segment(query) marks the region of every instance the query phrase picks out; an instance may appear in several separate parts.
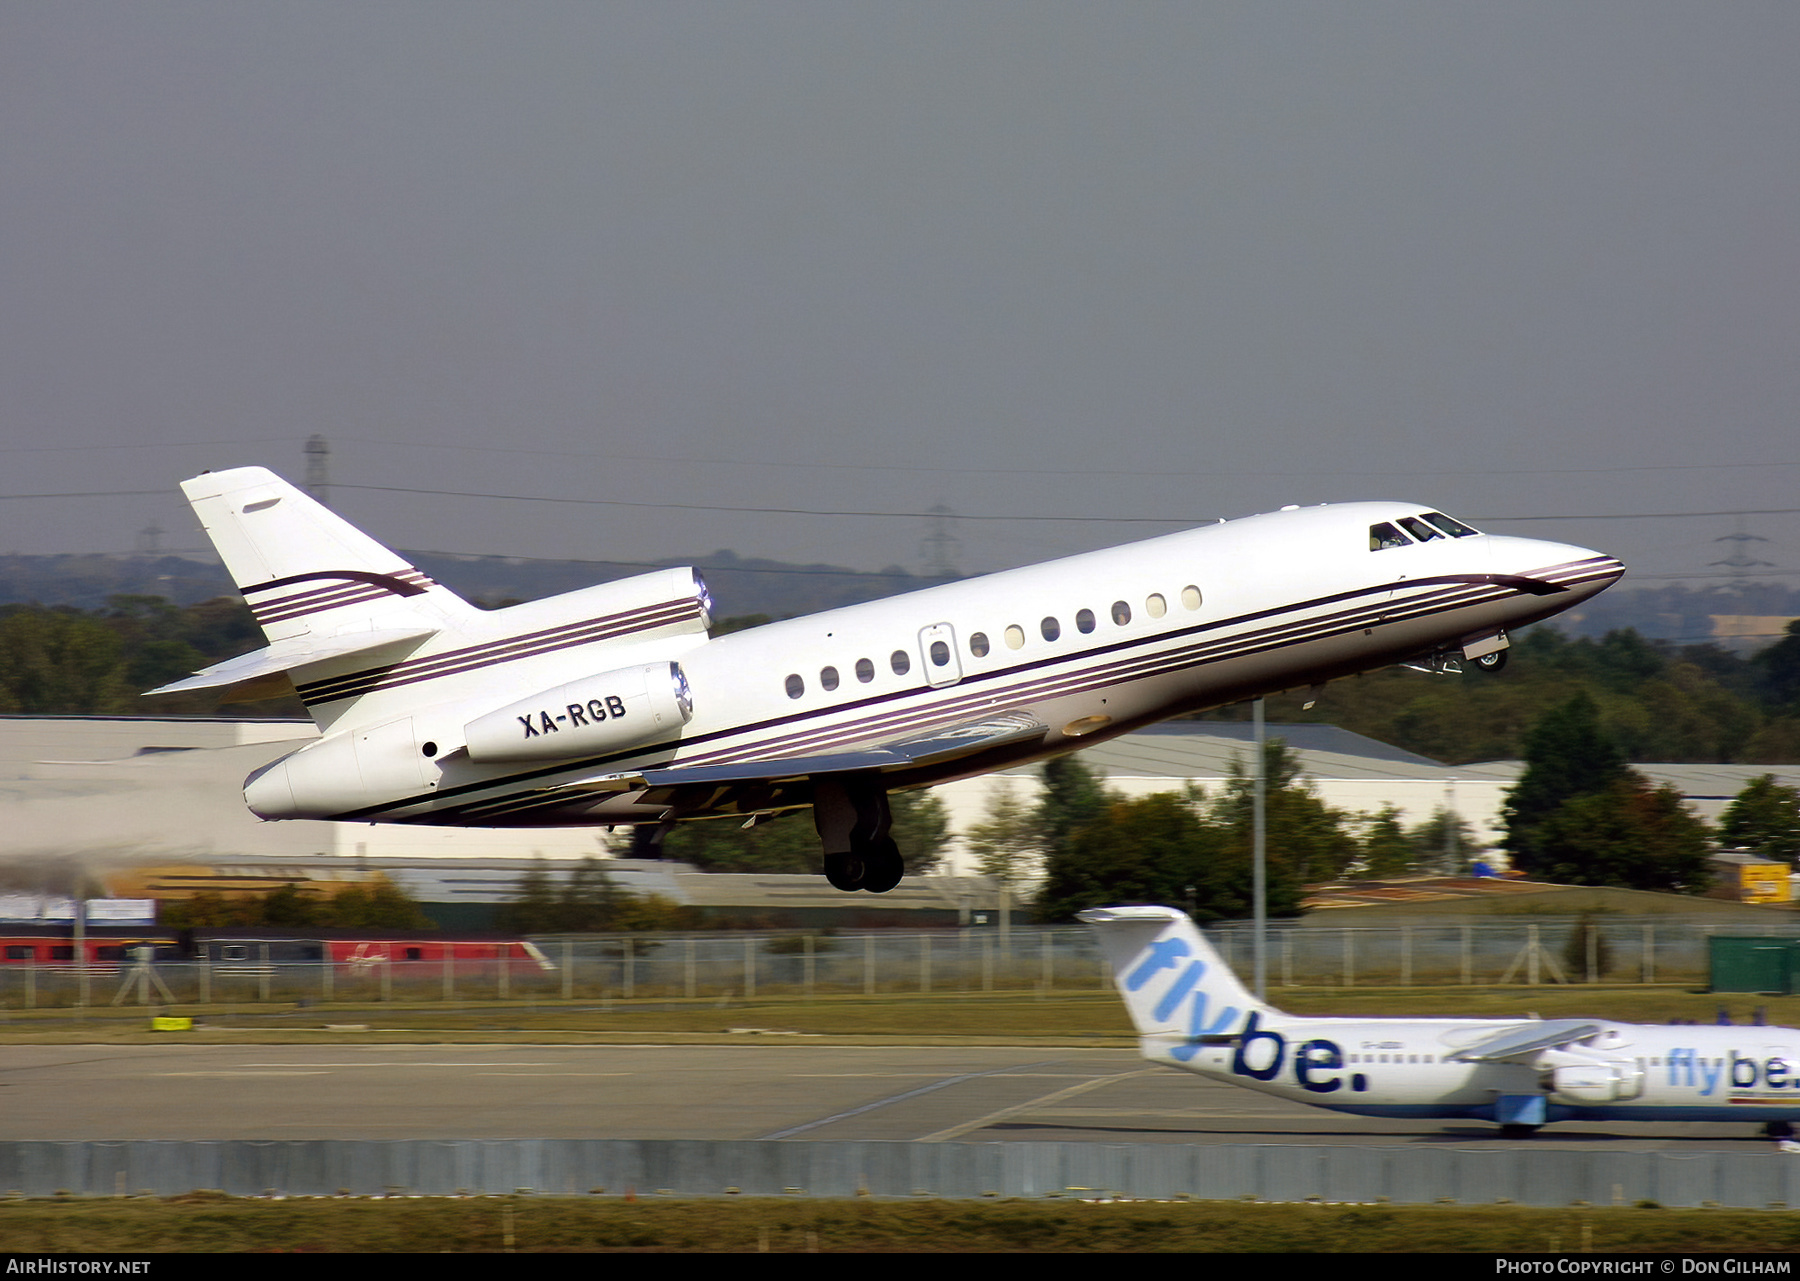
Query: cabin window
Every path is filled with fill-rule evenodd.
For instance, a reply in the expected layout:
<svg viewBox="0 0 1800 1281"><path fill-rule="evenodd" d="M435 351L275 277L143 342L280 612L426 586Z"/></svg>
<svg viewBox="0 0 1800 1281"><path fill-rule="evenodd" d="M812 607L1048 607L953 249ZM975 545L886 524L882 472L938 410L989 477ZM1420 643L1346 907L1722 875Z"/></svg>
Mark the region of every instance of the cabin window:
<svg viewBox="0 0 1800 1281"><path fill-rule="evenodd" d="M28 960L35 959L35 948L29 945L8 945L5 951L6 960Z"/></svg>
<svg viewBox="0 0 1800 1281"><path fill-rule="evenodd" d="M890 662L893 672L897 675L905 675L910 669L910 659L905 650L894 650L890 657Z"/></svg>
<svg viewBox="0 0 1800 1281"><path fill-rule="evenodd" d="M875 669L872 661L866 658L859 658L856 663L854 669L857 680L862 683L868 683L872 681L875 675Z"/></svg>
<svg viewBox="0 0 1800 1281"><path fill-rule="evenodd" d="M1424 519L1452 537L1458 538L1478 535L1478 531L1440 512L1429 512L1424 514Z"/></svg>
<svg viewBox="0 0 1800 1281"><path fill-rule="evenodd" d="M1040 627L1041 634L1046 641L1056 641L1060 635L1060 624L1055 617L1047 616L1041 620Z"/></svg>
<svg viewBox="0 0 1800 1281"><path fill-rule="evenodd" d="M984 657L990 652L990 642L988 636L982 632L971 633L969 640L970 652L976 657Z"/></svg>
<svg viewBox="0 0 1800 1281"><path fill-rule="evenodd" d="M792 699L799 699L804 693L804 681L798 674L791 674L786 677L785 684L785 689L788 697Z"/></svg>
<svg viewBox="0 0 1800 1281"><path fill-rule="evenodd" d="M929 654L930 660L934 666L943 667L949 664L950 658L949 646L943 640L937 640L932 642L929 648Z"/></svg>
<svg viewBox="0 0 1800 1281"><path fill-rule="evenodd" d="M1016 650L1022 648L1025 642L1025 635L1022 628L1017 625L1010 625L1005 630L1004 639L1008 648Z"/></svg>
<svg viewBox="0 0 1800 1281"><path fill-rule="evenodd" d="M820 685L826 691L833 691L838 688L840 681L839 674L836 668L832 666L825 666L820 673Z"/></svg>
<svg viewBox="0 0 1800 1281"><path fill-rule="evenodd" d="M1444 537L1442 533L1421 519L1414 517L1407 517L1400 520L1401 526L1419 542L1423 543Z"/></svg>
<svg viewBox="0 0 1800 1281"><path fill-rule="evenodd" d="M249 955L248 948L243 945L223 945L220 949L220 959L228 961L240 961L247 960Z"/></svg>
<svg viewBox="0 0 1800 1281"><path fill-rule="evenodd" d="M1087 609L1081 609L1076 616L1076 625L1079 631L1084 634L1092 633L1096 626L1096 618L1093 612Z"/></svg>
<svg viewBox="0 0 1800 1281"><path fill-rule="evenodd" d="M1160 593L1153 593L1146 599L1146 611L1153 618L1161 618L1167 613L1166 599Z"/></svg>
<svg viewBox="0 0 1800 1281"><path fill-rule="evenodd" d="M411 961L415 961L423 959L422 949L418 947L407 947L405 950L405 959Z"/></svg>
<svg viewBox="0 0 1800 1281"><path fill-rule="evenodd" d="M1369 549L1373 551L1410 546L1410 540L1391 524L1383 522L1369 527Z"/></svg>
<svg viewBox="0 0 1800 1281"><path fill-rule="evenodd" d="M1116 625L1125 626L1131 621L1131 611L1129 605L1123 601L1115 601L1111 608L1111 619Z"/></svg>
<svg viewBox="0 0 1800 1281"><path fill-rule="evenodd" d="M1202 595L1200 589L1194 585L1189 585L1183 588L1181 595L1182 604L1187 610L1194 611L1199 609L1202 604Z"/></svg>

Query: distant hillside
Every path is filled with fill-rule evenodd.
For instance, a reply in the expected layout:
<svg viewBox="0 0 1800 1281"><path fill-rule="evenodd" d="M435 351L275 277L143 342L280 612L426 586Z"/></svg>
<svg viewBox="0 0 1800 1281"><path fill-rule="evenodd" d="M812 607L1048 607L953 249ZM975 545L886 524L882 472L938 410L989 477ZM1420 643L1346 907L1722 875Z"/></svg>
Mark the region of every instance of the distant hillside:
<svg viewBox="0 0 1800 1281"><path fill-rule="evenodd" d="M1745 653L1770 645L1781 632L1780 626L1764 622L1762 637L1748 636L1725 620L1764 620L1800 617L1800 591L1776 583L1748 583L1738 586L1695 588L1680 586L1616 588L1584 603L1574 612L1560 616L1554 625L1567 634L1599 638L1610 632L1631 628L1644 637L1686 645L1714 640Z"/></svg>
<svg viewBox="0 0 1800 1281"><path fill-rule="evenodd" d="M1716 638L1743 653L1766 647L1781 631L1777 625L1767 637L1734 643L1728 625L1715 620L1800 617L1800 591L1778 584L1761 583L1732 587L1626 587L1607 592L1557 620L1556 627L1569 636L1602 637L1609 632L1629 628L1650 639L1693 644ZM0 602L100 608L116 594L156 595L183 606L233 592L219 565L172 556L78 555L30 556L0 556ZM712 589L718 617L760 614L781 619L897 594L937 583L895 566L875 574L822 564L804 565L744 557L722 549L694 562L669 560L664 565L697 564ZM490 605L510 600L537 599L644 572L655 566L597 561L542 561L405 552L424 571L472 600Z"/></svg>
<svg viewBox="0 0 1800 1281"><path fill-rule="evenodd" d="M0 605L20 603L99 609L114 595L160 596L182 606L236 593L219 565L170 556L78 555L0 556ZM712 590L716 617L765 614L777 619L867 601L932 585L936 580L922 578L897 567L873 574L827 565L794 565L771 560L741 558L723 549L697 563ZM425 572L472 600L491 605L510 600L532 600L645 572L654 566L591 561L543 561L403 552Z"/></svg>
<svg viewBox="0 0 1800 1281"><path fill-rule="evenodd" d="M184 606L233 592L233 586L220 565L170 556L95 555L0 555L0 604L32 604L97 609L106 605L110 597L122 594L159 596Z"/></svg>

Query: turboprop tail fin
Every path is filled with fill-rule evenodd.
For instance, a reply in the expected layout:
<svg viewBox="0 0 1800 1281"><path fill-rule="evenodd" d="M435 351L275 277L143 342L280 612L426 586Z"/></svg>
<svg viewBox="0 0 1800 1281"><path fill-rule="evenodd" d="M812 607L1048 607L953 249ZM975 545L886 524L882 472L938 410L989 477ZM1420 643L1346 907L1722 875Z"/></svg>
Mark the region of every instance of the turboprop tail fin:
<svg viewBox="0 0 1800 1281"><path fill-rule="evenodd" d="M1141 1037L1185 1042L1197 1047L1197 1037L1230 1035L1241 1029L1250 1013L1277 1013L1246 990L1186 914L1165 906L1137 906L1090 909L1077 916L1093 928L1104 950L1118 990Z"/></svg>

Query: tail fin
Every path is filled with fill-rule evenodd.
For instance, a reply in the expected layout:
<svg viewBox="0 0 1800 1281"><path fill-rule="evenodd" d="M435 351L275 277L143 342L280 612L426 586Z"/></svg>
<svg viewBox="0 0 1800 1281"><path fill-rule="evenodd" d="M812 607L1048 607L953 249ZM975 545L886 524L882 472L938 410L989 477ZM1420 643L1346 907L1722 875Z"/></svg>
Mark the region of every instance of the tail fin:
<svg viewBox="0 0 1800 1281"><path fill-rule="evenodd" d="M264 468L252 467L199 475L181 487L271 644L299 635L330 636L391 625L415 626L422 620L452 621L474 611L465 601L301 491Z"/></svg>
<svg viewBox="0 0 1800 1281"><path fill-rule="evenodd" d="M437 633L479 612L465 601L266 468L251 467L201 475L183 483L184 492L269 642L267 648L214 666L150 694L232 686L236 698L263 698L289 689L284 675L298 669L352 658L395 657L415 649Z"/></svg>
<svg viewBox="0 0 1800 1281"><path fill-rule="evenodd" d="M1143 906L1090 909L1077 915L1095 931L1140 1037L1185 1043L1171 1052L1182 1060L1198 1049L1197 1037L1227 1035L1240 1029L1250 1013L1277 1014L1245 989L1186 914L1167 907Z"/></svg>

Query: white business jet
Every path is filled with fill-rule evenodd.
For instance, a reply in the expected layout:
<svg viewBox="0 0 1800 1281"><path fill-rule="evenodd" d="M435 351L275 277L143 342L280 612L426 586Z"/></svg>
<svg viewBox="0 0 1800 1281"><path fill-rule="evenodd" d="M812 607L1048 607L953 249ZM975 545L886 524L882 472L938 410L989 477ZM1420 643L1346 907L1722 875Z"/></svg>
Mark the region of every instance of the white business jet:
<svg viewBox="0 0 1800 1281"><path fill-rule="evenodd" d="M1486 534L1417 503L1359 503L1270 513L710 638L708 590L693 569L667 569L505 609L479 610L266 469L242 468L189 479L182 487L265 633L269 645L152 693L230 685L239 698L296 688L323 737L251 775L244 796L258 816L488 827L636 824L659 836L680 820L752 822L810 805L833 886L882 892L899 883L904 865L890 833L889 794L1050 757L1170 717L1414 659L1442 668L1503 663L1508 629L1551 616L1601 591L1624 572L1618 560L1574 546Z"/></svg>
<svg viewBox="0 0 1800 1281"><path fill-rule="evenodd" d="M1302 1017L1285 1014L1258 1000L1242 986L1186 915L1169 907L1094 908L1078 915L1095 930L1149 1060L1301 1103L1356 1115L1405 1118L1471 1118L1497 1122L1507 1135L1522 1136L1549 1122L1569 1120L1760 1121L1772 1136L1786 1138L1800 1115L1800 1031L1782 1027L1623 1024L1600 1019L1390 1019Z"/></svg>

